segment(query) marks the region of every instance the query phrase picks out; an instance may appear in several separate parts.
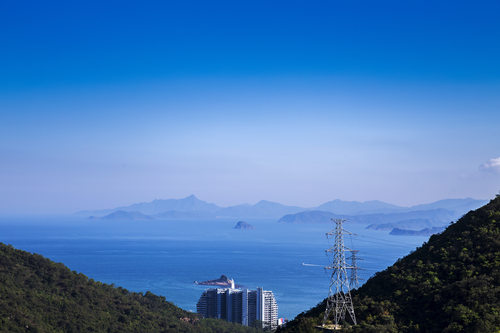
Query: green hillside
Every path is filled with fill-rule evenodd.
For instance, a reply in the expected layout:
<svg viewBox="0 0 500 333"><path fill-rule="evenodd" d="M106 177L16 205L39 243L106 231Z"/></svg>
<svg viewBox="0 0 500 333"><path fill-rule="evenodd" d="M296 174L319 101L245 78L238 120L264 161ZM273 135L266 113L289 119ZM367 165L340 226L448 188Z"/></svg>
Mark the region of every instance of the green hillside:
<svg viewBox="0 0 500 333"><path fill-rule="evenodd" d="M440 234L432 236L427 243L385 270L376 274L360 288L352 292L358 325L351 327L344 326L344 331L351 332L500 332L500 195L481 208L467 214ZM325 301L305 313L300 314L280 332L319 332L314 326L320 324L325 306Z"/></svg>
<svg viewBox="0 0 500 333"><path fill-rule="evenodd" d="M134 293L89 279L84 275L73 272L62 264L55 263L39 255L21 251L0 243L0 332L208 332L259 332L256 330L218 320L200 319L194 314L185 311L166 301L164 297L160 297L148 292L144 294Z"/></svg>

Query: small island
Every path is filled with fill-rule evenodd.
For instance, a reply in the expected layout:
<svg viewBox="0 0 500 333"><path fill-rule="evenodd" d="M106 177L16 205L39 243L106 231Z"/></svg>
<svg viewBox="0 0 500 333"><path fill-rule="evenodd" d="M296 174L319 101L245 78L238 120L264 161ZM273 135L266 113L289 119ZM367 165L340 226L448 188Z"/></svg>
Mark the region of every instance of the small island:
<svg viewBox="0 0 500 333"><path fill-rule="evenodd" d="M254 226L246 222L242 221L238 221L234 227L234 229L247 230L253 230L254 228Z"/></svg>

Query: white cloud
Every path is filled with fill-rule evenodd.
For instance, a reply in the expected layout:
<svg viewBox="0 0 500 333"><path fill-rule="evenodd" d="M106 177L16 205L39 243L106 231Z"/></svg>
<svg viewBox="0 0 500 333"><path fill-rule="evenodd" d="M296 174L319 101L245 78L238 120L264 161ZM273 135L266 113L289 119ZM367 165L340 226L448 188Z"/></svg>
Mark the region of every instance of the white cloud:
<svg viewBox="0 0 500 333"><path fill-rule="evenodd" d="M496 157L498 158L493 158L491 159L487 162L479 166L480 170L490 172L500 173L500 157Z"/></svg>

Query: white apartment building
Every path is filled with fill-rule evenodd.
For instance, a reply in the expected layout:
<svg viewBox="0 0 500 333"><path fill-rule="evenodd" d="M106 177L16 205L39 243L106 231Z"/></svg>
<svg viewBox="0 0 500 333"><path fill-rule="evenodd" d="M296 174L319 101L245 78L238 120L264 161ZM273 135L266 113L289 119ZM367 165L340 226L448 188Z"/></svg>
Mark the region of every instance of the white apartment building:
<svg viewBox="0 0 500 333"><path fill-rule="evenodd" d="M253 325L255 321L260 321L263 328L273 330L277 328L278 322L278 307L273 292L257 288L257 290L226 288L212 288L204 291L197 304L197 312L206 318L215 318L222 319L247 326Z"/></svg>

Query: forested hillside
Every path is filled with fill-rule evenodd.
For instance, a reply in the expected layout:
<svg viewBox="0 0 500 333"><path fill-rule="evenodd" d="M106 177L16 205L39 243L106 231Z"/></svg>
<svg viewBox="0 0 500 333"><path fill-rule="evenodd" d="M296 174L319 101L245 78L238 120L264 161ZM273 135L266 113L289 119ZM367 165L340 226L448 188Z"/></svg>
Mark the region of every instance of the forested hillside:
<svg viewBox="0 0 500 333"><path fill-rule="evenodd" d="M164 297L157 296L150 293L134 293L89 279L84 275L73 272L62 264L53 262L39 255L21 251L0 243L0 332L187 332L259 332L256 330L218 320L200 319L195 314L187 312L166 301Z"/></svg>
<svg viewBox="0 0 500 333"><path fill-rule="evenodd" d="M500 195L481 208L467 214L440 234L432 236L427 243L385 270L376 274L360 288L352 293L358 324L354 326L344 325L344 331L349 332L500 332ZM279 332L319 332L314 326L320 324L325 306L325 300L317 306L298 316Z"/></svg>

